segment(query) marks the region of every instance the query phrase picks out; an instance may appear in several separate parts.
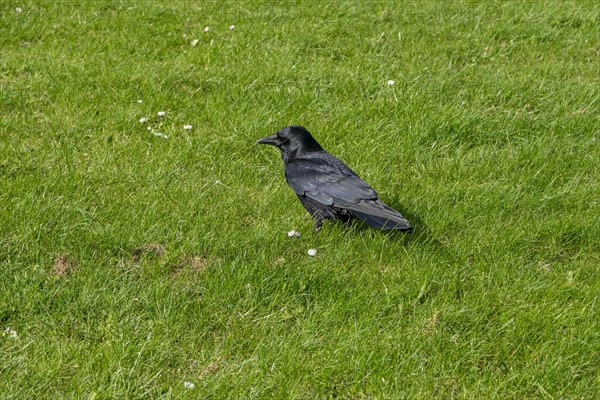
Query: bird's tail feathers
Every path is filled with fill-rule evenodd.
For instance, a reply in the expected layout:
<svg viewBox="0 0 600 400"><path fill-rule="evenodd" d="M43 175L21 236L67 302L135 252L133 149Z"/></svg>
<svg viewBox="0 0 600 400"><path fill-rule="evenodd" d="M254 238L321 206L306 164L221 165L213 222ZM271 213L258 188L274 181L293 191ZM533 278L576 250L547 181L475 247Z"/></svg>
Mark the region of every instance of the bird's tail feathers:
<svg viewBox="0 0 600 400"><path fill-rule="evenodd" d="M343 207L350 211L350 213L372 227L383 230L399 230L408 232L412 232L413 228L410 224L407 219L403 217L400 213L378 200L363 200L358 203L353 205L344 205Z"/></svg>

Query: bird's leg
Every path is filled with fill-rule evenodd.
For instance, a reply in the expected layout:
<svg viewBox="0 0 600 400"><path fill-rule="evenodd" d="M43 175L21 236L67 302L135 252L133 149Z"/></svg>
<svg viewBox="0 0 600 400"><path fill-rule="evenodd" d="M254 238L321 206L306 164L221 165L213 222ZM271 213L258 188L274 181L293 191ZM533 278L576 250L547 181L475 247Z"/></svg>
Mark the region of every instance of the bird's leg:
<svg viewBox="0 0 600 400"><path fill-rule="evenodd" d="M320 216L316 215L315 216L315 221L313 230L314 232L318 232L321 229L323 220L322 219Z"/></svg>

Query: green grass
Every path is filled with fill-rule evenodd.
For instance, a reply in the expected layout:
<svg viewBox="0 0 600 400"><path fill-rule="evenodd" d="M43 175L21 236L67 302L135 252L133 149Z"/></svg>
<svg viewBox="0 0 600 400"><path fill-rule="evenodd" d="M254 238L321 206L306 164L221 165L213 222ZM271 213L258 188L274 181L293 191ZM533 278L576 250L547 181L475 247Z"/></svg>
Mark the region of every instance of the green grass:
<svg viewBox="0 0 600 400"><path fill-rule="evenodd" d="M64 398L338 398L591 399L600 397L600 143L600 69L599 6L593 2L388 2L380 1L300 2L4 1L0 5L0 328L15 329L18 337L0 336L0 395L1 399ZM403 212L417 226L413 235L376 232L360 225L326 224L319 234L311 234L312 222L284 181L280 157L274 149L256 146L254 141L289 124L305 125L327 150L344 160L379 192L381 199ZM299 240L286 237L291 228L303 233ZM308 248L317 248L316 258L307 256Z"/></svg>

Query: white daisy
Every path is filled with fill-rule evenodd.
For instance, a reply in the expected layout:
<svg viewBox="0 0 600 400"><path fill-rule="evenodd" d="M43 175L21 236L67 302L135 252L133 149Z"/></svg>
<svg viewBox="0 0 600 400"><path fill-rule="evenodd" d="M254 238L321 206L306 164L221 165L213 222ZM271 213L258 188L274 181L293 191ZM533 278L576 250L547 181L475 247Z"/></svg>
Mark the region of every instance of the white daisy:
<svg viewBox="0 0 600 400"><path fill-rule="evenodd" d="M3 336L7 336L11 338L16 338L17 336L17 332L9 327L6 327L3 332Z"/></svg>
<svg viewBox="0 0 600 400"><path fill-rule="evenodd" d="M193 389L195 388L195 384L191 383L193 382L185 381L184 383L184 387L187 389Z"/></svg>

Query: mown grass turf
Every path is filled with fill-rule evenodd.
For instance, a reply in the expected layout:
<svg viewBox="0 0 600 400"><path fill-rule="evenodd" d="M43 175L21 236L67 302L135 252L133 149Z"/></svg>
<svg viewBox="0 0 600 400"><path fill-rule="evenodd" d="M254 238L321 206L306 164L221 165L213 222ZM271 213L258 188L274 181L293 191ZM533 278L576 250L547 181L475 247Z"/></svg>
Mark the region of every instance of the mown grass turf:
<svg viewBox="0 0 600 400"><path fill-rule="evenodd" d="M593 2L298 2L10 1L0 4L0 327L15 330L0 337L0 398L60 398L595 398L600 396L600 279L599 68L598 5ZM284 181L280 156L272 149L255 146L255 140L289 124L304 124L327 150L341 158L416 225L414 235L381 233L359 225L326 224L319 234L311 234L312 222ZM286 237L291 228L303 232L299 240Z"/></svg>

